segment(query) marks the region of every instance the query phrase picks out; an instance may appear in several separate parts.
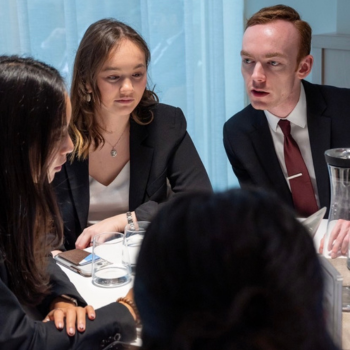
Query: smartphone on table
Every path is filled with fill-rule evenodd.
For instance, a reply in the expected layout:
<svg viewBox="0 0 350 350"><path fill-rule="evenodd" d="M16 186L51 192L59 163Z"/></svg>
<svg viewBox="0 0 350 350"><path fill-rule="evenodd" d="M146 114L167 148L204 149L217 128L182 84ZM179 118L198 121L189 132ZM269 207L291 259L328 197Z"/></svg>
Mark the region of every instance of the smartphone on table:
<svg viewBox="0 0 350 350"><path fill-rule="evenodd" d="M57 254L54 258L58 264L62 265L76 273L77 273L85 277L92 277L92 254L84 250L78 249L74 249ZM98 264L104 266L111 264L111 263L95 255L95 261L98 261Z"/></svg>

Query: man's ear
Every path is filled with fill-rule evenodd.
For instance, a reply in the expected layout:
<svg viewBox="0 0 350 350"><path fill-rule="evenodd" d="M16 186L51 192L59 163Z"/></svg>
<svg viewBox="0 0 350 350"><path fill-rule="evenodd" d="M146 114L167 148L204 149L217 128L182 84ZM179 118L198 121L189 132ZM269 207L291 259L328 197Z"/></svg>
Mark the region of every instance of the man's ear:
<svg viewBox="0 0 350 350"><path fill-rule="evenodd" d="M299 64L297 72L299 78L302 79L306 78L309 74L311 71L313 64L313 60L314 60L312 55L308 55L304 57Z"/></svg>

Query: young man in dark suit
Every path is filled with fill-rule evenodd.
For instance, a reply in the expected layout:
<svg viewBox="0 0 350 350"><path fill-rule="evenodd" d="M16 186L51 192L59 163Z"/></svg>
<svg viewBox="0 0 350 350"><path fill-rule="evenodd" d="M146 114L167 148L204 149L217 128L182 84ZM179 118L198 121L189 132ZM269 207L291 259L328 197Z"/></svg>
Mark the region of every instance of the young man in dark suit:
<svg viewBox="0 0 350 350"><path fill-rule="evenodd" d="M241 70L245 81L246 88L251 104L228 120L224 126L224 144L228 157L241 186L258 186L276 192L284 202L294 208L299 216L306 216L325 206L329 209L330 199L330 190L328 172L324 154L327 149L343 147L350 147L350 90L312 84L305 81L312 68L314 58L310 55L311 45L311 28L294 9L282 4L261 9L248 20L243 38L241 54L242 60ZM332 257L347 253L350 222L339 222L332 232L330 248ZM290 166L295 165L296 161L288 152L291 143L297 144L291 152L295 152L296 148L304 167L302 171L290 171ZM288 124L290 132L286 134L282 126L284 122ZM297 182L303 182L300 188L294 186Z"/></svg>

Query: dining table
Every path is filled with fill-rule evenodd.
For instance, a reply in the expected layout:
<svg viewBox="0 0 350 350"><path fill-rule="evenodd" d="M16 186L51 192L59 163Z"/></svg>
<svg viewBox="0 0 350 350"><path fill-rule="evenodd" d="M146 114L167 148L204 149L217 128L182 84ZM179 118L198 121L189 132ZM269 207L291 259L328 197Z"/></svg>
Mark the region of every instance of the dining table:
<svg viewBox="0 0 350 350"><path fill-rule="evenodd" d="M70 280L75 286L80 294L86 301L90 305L97 309L117 300L120 297L125 296L133 285L134 277L132 277L129 283L121 286L110 288L105 288L94 285L91 277L85 277L78 274L59 264L61 268L67 275ZM343 310L341 324L342 329L341 334L341 350L350 350L350 312L344 311ZM328 260L342 276L343 282L343 286L350 286L350 272L347 267L346 263L347 261L346 257L341 256L335 259L328 259ZM318 252L321 240L325 233L326 233L328 220L323 219L318 228L316 233L313 238L316 251ZM138 329L138 337L133 344L137 346L141 346L140 329ZM85 250L91 251L91 247Z"/></svg>
<svg viewBox="0 0 350 350"><path fill-rule="evenodd" d="M134 277L132 276L130 282L121 286L113 287L101 287L97 286L92 283L92 277L86 277L79 274L59 264L58 265L66 274L70 280L74 285L80 294L85 300L88 304L94 307L95 310L116 301L120 297L124 297L133 286L133 281ZM141 329L137 327L137 339L131 343L136 348L141 346L141 339L140 337ZM86 249L86 250L91 252L91 247Z"/></svg>

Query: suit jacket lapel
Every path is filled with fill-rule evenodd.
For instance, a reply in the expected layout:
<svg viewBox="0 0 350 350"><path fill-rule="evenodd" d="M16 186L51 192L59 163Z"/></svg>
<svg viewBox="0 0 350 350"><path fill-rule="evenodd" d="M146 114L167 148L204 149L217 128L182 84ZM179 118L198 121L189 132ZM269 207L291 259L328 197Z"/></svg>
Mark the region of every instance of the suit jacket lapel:
<svg viewBox="0 0 350 350"><path fill-rule="evenodd" d="M319 91L317 87L307 82L303 81L307 100L307 115L309 136L314 168L317 180L317 185L320 204L321 207L325 206L329 207L330 196L329 179L328 171L324 155L326 150L331 148L331 118L324 115L324 113L327 107L322 95Z"/></svg>
<svg viewBox="0 0 350 350"><path fill-rule="evenodd" d="M130 178L129 201L129 206L130 210L133 210L143 203L149 179L149 175L152 163L154 151L152 147L145 145L148 134L147 126L142 126L131 120L130 127Z"/></svg>
<svg viewBox="0 0 350 350"><path fill-rule="evenodd" d="M253 119L254 120L253 125L254 129L251 137L256 153L261 165L265 172L270 182L273 184L280 196L284 198L292 204L292 200L291 193L284 177L274 146L271 134L266 117L263 111L258 110L254 110Z"/></svg>
<svg viewBox="0 0 350 350"><path fill-rule="evenodd" d="M80 161L76 160L72 164L68 161L65 165L66 168L68 181L70 186L75 209L76 209L80 225L82 231L87 225L88 214L89 206L89 181L88 164L88 160Z"/></svg>

